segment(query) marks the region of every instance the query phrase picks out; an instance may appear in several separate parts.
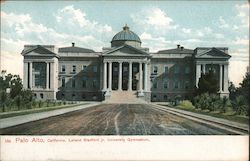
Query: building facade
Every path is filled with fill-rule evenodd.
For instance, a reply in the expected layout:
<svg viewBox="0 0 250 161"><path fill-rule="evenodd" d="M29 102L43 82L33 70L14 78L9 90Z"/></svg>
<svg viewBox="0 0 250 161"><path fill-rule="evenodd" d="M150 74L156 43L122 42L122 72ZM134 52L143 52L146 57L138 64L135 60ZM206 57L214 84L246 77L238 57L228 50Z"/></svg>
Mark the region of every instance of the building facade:
<svg viewBox="0 0 250 161"><path fill-rule="evenodd" d="M111 47L104 47L102 52L95 52L94 50L78 47L74 43L69 47L58 48L53 45L25 45L22 54L24 58L24 74L23 83L25 88L32 90L36 99L41 100L55 99L64 100L93 100L98 101L109 100L116 91L121 92L129 92L135 95L139 99L147 101L168 101L174 98L178 95L183 99L187 99L191 97L198 84L201 74L213 70L216 74L217 79L220 87L219 94L222 96L228 96L228 61L231 56L228 53L228 48L223 47L209 48L198 47L195 49L187 49L179 45L173 49L163 50L156 52L150 52L148 48L141 47L141 41L138 35L131 31L127 25L122 30L114 36L111 42Z"/></svg>

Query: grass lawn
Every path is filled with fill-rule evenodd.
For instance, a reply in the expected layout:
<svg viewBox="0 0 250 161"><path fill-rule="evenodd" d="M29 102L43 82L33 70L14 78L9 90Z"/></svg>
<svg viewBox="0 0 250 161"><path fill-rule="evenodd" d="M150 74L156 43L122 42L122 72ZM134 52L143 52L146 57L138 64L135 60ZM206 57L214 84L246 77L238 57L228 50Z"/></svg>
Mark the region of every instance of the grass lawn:
<svg viewBox="0 0 250 161"><path fill-rule="evenodd" d="M230 112L222 113L218 111L213 111L211 112L208 110L193 109L187 108L168 106L170 105L166 106L169 107L182 110L188 111L200 114L202 114L215 117L218 118L226 119L227 120L236 122L245 124L249 124L249 117L245 116L237 115L233 112ZM165 106L167 105L162 105Z"/></svg>
<svg viewBox="0 0 250 161"><path fill-rule="evenodd" d="M48 111L60 109L73 107L87 104L89 103L80 103L78 104L70 104L57 106L47 107L38 108L25 110L17 111L6 112L0 113L0 117L1 119L4 118L17 116L22 115L36 113Z"/></svg>

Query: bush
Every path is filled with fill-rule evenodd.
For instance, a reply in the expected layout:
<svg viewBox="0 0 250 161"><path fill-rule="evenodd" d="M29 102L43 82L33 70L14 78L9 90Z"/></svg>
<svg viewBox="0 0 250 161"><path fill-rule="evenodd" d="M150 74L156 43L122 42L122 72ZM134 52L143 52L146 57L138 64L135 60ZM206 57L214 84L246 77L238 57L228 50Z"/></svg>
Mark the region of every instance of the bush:
<svg viewBox="0 0 250 161"><path fill-rule="evenodd" d="M232 101L232 105L235 112L236 110L236 114L243 115L248 115L249 117L249 106L246 99L244 99L246 98L242 96L238 96L237 98L236 96L236 100Z"/></svg>
<svg viewBox="0 0 250 161"><path fill-rule="evenodd" d="M178 106L178 107L186 109L194 109L195 108L192 103L193 102L191 102L188 100L185 100L181 101L179 105Z"/></svg>

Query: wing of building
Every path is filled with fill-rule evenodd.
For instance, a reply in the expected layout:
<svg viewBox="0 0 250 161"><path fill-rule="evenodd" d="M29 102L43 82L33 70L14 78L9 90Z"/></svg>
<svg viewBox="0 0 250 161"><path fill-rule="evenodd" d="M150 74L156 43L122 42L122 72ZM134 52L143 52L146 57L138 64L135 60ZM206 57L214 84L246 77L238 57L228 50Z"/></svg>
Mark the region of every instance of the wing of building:
<svg viewBox="0 0 250 161"><path fill-rule="evenodd" d="M93 100L98 101L111 100L115 100L119 102L119 97L128 97L124 99L144 100L148 102L153 101L168 101L174 99L177 95L184 99L188 99L192 96L202 73L206 73L210 70L214 71L219 82L220 88L219 94L222 96L228 96L228 61L231 56L228 53L228 48L224 47L198 47L195 49L187 49L179 45L173 49L163 50L153 53L149 52L149 49L141 47L141 41L138 35L131 31L127 25L123 29L123 30L116 34L111 41L111 47L103 48L103 52L96 52L90 49L78 47L73 43L68 47L58 48L53 45L25 45L22 54L24 58L24 74L23 83L25 88L32 90L36 99L41 100Z"/></svg>

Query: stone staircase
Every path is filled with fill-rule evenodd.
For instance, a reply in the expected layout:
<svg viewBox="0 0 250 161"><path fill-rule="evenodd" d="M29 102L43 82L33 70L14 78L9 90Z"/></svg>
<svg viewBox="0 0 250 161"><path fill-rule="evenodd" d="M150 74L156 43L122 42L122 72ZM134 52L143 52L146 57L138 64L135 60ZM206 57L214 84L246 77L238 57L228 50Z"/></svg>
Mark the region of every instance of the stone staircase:
<svg viewBox="0 0 250 161"><path fill-rule="evenodd" d="M128 104L142 104L147 103L146 101L142 99L137 97L137 92L135 91L112 91L111 96L111 97L103 102L107 103L111 103Z"/></svg>

